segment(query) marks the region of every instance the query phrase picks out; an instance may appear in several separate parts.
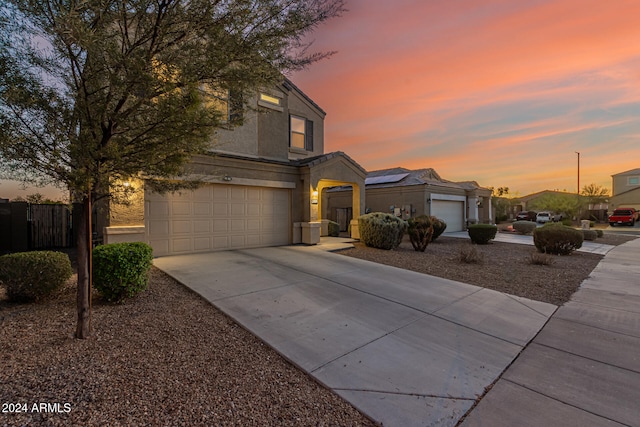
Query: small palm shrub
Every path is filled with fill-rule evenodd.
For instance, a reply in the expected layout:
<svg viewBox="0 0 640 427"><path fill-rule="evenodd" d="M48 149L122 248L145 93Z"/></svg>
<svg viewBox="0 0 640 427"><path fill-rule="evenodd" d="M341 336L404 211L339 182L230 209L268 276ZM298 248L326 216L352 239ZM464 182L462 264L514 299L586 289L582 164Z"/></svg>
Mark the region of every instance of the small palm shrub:
<svg viewBox="0 0 640 427"><path fill-rule="evenodd" d="M407 231L412 245L415 251L419 251L424 252L429 243L432 241L432 237L434 233L434 228L431 221L431 217L426 215L422 215L414 218L411 218L407 221L408 225Z"/></svg>
<svg viewBox="0 0 640 427"><path fill-rule="evenodd" d="M537 224L535 222L531 221L516 221L513 225L513 229L520 234L522 234L526 235L530 234L537 228Z"/></svg>
<svg viewBox="0 0 640 427"><path fill-rule="evenodd" d="M130 243L117 243L98 246L93 250L93 285L106 300L118 302L133 296L147 288L148 284L148 274L152 264L152 249L148 244L138 242Z"/></svg>
<svg viewBox="0 0 640 427"><path fill-rule="evenodd" d="M600 229L595 229L596 233L598 238L600 238L604 236L604 231Z"/></svg>
<svg viewBox="0 0 640 427"><path fill-rule="evenodd" d="M360 239L368 246L388 250L396 248L401 242L407 227L407 222L393 215L379 212L362 215L358 219L358 224L360 235Z"/></svg>
<svg viewBox="0 0 640 427"><path fill-rule="evenodd" d="M340 228L338 223L333 221L329 221L328 226L328 235L332 237L338 237L340 232Z"/></svg>
<svg viewBox="0 0 640 427"><path fill-rule="evenodd" d="M60 252L48 251L35 251L10 254L0 257L0 281L6 288L8 297L11 301L22 302L36 301L43 299L62 286L71 276L73 272L68 255Z"/></svg>
<svg viewBox="0 0 640 427"><path fill-rule="evenodd" d="M590 241L595 241L598 236L597 232L594 230L588 230L584 229L586 230L582 230L583 236L583 240Z"/></svg>
<svg viewBox="0 0 640 427"><path fill-rule="evenodd" d="M460 248L459 254L458 258L461 263L472 264L482 264L484 261L484 254L478 250L476 246L472 245L467 245L469 246L464 246Z"/></svg>
<svg viewBox="0 0 640 427"><path fill-rule="evenodd" d="M477 244L487 244L491 240L495 238L497 231L497 226L490 224L473 224L468 226L468 233L472 241Z"/></svg>
<svg viewBox="0 0 640 427"><path fill-rule="evenodd" d="M537 229L533 233L533 237L534 243L539 252L552 254L567 255L581 247L583 242L583 235L581 231L561 224L546 225Z"/></svg>
<svg viewBox="0 0 640 427"><path fill-rule="evenodd" d="M431 241L435 241L445 230L447 226L446 222L434 216L431 216L431 221L433 228L433 235Z"/></svg>

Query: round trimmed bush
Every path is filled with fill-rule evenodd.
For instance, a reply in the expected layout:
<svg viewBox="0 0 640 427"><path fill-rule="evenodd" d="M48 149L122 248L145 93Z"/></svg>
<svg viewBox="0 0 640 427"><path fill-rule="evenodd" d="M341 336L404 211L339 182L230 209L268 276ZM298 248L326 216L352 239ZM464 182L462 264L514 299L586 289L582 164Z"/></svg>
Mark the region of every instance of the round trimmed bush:
<svg viewBox="0 0 640 427"><path fill-rule="evenodd" d="M407 227L407 222L393 215L379 212L362 215L358 219L358 224L360 235L360 239L368 246L388 250L396 248L401 242Z"/></svg>
<svg viewBox="0 0 640 427"><path fill-rule="evenodd" d="M436 240L445 230L447 226L446 222L434 216L430 217L433 228L433 235L431 239L432 242Z"/></svg>
<svg viewBox="0 0 640 427"><path fill-rule="evenodd" d="M604 231L601 229L595 229L596 233L597 233L597 237L600 238L604 236Z"/></svg>
<svg viewBox="0 0 640 427"><path fill-rule="evenodd" d="M598 236L597 232L594 230L582 230L583 234L583 240L592 241L596 240L596 239Z"/></svg>
<svg viewBox="0 0 640 427"><path fill-rule="evenodd" d="M62 286L71 276L73 272L68 255L60 252L50 251L35 251L10 254L0 257L0 282L6 286L8 299L18 302L29 302L43 299Z"/></svg>
<svg viewBox="0 0 640 427"><path fill-rule="evenodd" d="M408 227L407 231L412 245L415 251L419 251L424 252L429 243L432 241L432 237L434 232L434 228L431 221L431 217L426 215L422 215L414 218L411 218L407 221Z"/></svg>
<svg viewBox="0 0 640 427"><path fill-rule="evenodd" d="M497 226L492 224L472 224L468 226L468 233L473 243L480 244L487 244L491 240L495 238L497 231Z"/></svg>
<svg viewBox="0 0 640 427"><path fill-rule="evenodd" d="M107 301L120 301L133 296L147 288L148 284L148 274L152 264L152 249L149 245L139 242L130 242L126 243L117 243L98 246L93 250L93 285Z"/></svg>
<svg viewBox="0 0 640 427"><path fill-rule="evenodd" d="M531 221L516 221L513 225L513 229L520 234L524 234L525 235L530 234L537 228L537 224L535 222Z"/></svg>
<svg viewBox="0 0 640 427"><path fill-rule="evenodd" d="M582 231L560 224L550 224L536 229L533 233L533 237L534 243L539 252L562 255L567 255L581 247L584 239Z"/></svg>

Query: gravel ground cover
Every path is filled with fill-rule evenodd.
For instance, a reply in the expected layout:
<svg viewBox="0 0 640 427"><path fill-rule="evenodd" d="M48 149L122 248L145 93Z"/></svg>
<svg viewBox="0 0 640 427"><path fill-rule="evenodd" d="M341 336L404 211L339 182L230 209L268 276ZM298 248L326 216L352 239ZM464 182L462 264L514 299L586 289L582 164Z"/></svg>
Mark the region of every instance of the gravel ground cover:
<svg viewBox="0 0 640 427"><path fill-rule="evenodd" d="M575 252L567 256L550 256L552 265L535 265L530 263L531 256L537 254L536 248L531 245L512 244L493 241L486 245L473 245L469 239L441 236L436 241L429 244L424 252L416 252L406 236L399 247L393 250L384 250L367 247L362 243L355 243L355 248L337 252L341 254L475 285L534 300L560 305L566 302L603 257L599 255ZM596 243L616 245L635 239L634 237L611 234L606 234L601 238L596 239ZM466 252L476 250L482 261L478 263L468 263L460 261L461 252Z"/></svg>
<svg viewBox="0 0 640 427"><path fill-rule="evenodd" d="M369 426L374 424L342 399L320 385L197 295L154 268L151 273L149 290L122 304L106 304L94 295L93 310L94 335L88 340L73 340L75 321L75 277L51 299L42 303L21 305L9 303L0 286L0 422L0 426L67 426L72 425L95 426L218 426ZM558 305L567 300L603 257L580 253L555 258L552 265L530 265L527 261L535 247L495 242L485 246L474 246L483 256L482 264L467 264L459 261L460 252L472 246L467 239L441 237L423 253L415 252L408 241L393 251L373 249L357 243L355 248L339 253L490 288ZM606 234L598 243L620 244L633 238ZM26 408L27 414L15 412Z"/></svg>
<svg viewBox="0 0 640 427"><path fill-rule="evenodd" d="M94 337L79 341L72 337L75 326L75 285L72 281L51 300L36 304L18 305L7 302L4 293L0 292L0 409L0 426L339 426L368 426L374 424L346 402L293 366L274 351L197 295L155 268L151 272L150 288L136 298L121 304L107 304L94 297L93 308ZM26 404L27 413L15 413L17 404Z"/></svg>

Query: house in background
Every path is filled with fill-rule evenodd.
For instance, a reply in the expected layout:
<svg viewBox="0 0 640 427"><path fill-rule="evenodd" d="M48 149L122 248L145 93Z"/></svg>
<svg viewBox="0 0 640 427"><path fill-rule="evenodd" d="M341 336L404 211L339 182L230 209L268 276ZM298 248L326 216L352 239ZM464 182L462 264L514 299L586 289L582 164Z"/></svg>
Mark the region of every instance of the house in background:
<svg viewBox="0 0 640 427"><path fill-rule="evenodd" d="M350 201L346 203L356 218L364 209L365 170L343 152L324 153L324 111L289 80L285 80L275 88L258 93L252 102L254 109L247 112L241 126L220 129L212 136L210 153L194 157L188 168L190 178L196 178L206 183L196 190L162 195L145 190L133 195L129 206L110 205L104 231L104 242L141 241L149 243L157 256L302 243L313 244L320 240L320 222L323 218L322 204L319 197L324 188L345 185L354 187ZM230 102L223 105L231 123L235 113ZM358 237L357 222L352 227L352 236Z"/></svg>
<svg viewBox="0 0 640 427"><path fill-rule="evenodd" d="M612 211L619 207L630 207L640 211L640 168L639 168L612 175L612 197L610 198L609 211Z"/></svg>
<svg viewBox="0 0 640 427"><path fill-rule="evenodd" d="M392 213L404 219L426 214L438 217L447 223L447 232L464 230L469 223L492 223L491 190L481 187L475 181L453 182L441 178L434 169L429 168L414 170L399 167L369 172L365 180L366 212L385 212ZM322 195L323 203L327 207L326 211L329 219L338 222L343 230L355 215L348 209L352 198L352 189L346 186L329 189Z"/></svg>

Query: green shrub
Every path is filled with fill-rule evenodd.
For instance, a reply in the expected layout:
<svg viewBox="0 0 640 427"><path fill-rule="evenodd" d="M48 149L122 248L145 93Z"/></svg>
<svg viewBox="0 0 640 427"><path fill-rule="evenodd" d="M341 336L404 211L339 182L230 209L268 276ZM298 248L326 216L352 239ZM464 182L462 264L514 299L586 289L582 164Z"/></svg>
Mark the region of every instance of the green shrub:
<svg viewBox="0 0 640 427"><path fill-rule="evenodd" d="M525 235L530 234L537 228L537 224L535 222L531 221L516 221L513 225L513 229L520 234L524 234Z"/></svg>
<svg viewBox="0 0 640 427"><path fill-rule="evenodd" d="M571 219L569 218L565 218L561 220L561 224L565 226L569 226L569 227L573 225L573 223Z"/></svg>
<svg viewBox="0 0 640 427"><path fill-rule="evenodd" d="M48 251L35 251L10 254L0 257L0 282L6 286L7 295L10 300L27 302L43 299L54 291L61 287L72 275L72 268L68 255L60 252Z"/></svg>
<svg viewBox="0 0 640 427"><path fill-rule="evenodd" d="M591 241L596 240L597 236L597 232L594 230L588 230L584 229L586 230L582 230L583 236L583 240L586 240Z"/></svg>
<svg viewBox="0 0 640 427"><path fill-rule="evenodd" d="M579 230L560 224L553 224L548 226L540 227L533 232L534 243L539 252L563 255L567 255L581 247L583 242L583 233Z"/></svg>
<svg viewBox="0 0 640 427"><path fill-rule="evenodd" d="M433 228L433 235L431 240L432 242L436 240L445 230L447 226L446 222L434 216L430 217Z"/></svg>
<svg viewBox="0 0 640 427"><path fill-rule="evenodd" d="M597 237L600 238L604 236L604 231L601 229L596 229Z"/></svg>
<svg viewBox="0 0 640 427"><path fill-rule="evenodd" d="M419 251L424 252L426 248L431 241L434 233L434 228L431 221L431 217L426 215L422 215L414 218L411 218L407 221L408 225L407 231L412 245L415 251Z"/></svg>
<svg viewBox="0 0 640 427"><path fill-rule="evenodd" d="M497 231L497 226L490 224L473 224L468 226L468 232L469 236L474 243L479 244L487 244L491 240L495 238Z"/></svg>
<svg viewBox="0 0 640 427"><path fill-rule="evenodd" d="M133 296L148 287L148 273L152 264L152 248L145 243L135 242L133 243L117 243L98 246L93 250L93 285L107 301L119 301Z"/></svg>
<svg viewBox="0 0 640 427"><path fill-rule="evenodd" d="M360 239L368 246L387 250L395 248L400 244L407 228L407 222L393 215L385 213L376 212L363 215L358 218L358 223L360 235Z"/></svg>
<svg viewBox="0 0 640 427"><path fill-rule="evenodd" d="M338 223L333 221L329 221L328 226L328 235L332 237L338 237L340 232L340 228Z"/></svg>
<svg viewBox="0 0 640 427"><path fill-rule="evenodd" d="M595 227L595 223L594 221L590 221L590 228L594 228Z"/></svg>

